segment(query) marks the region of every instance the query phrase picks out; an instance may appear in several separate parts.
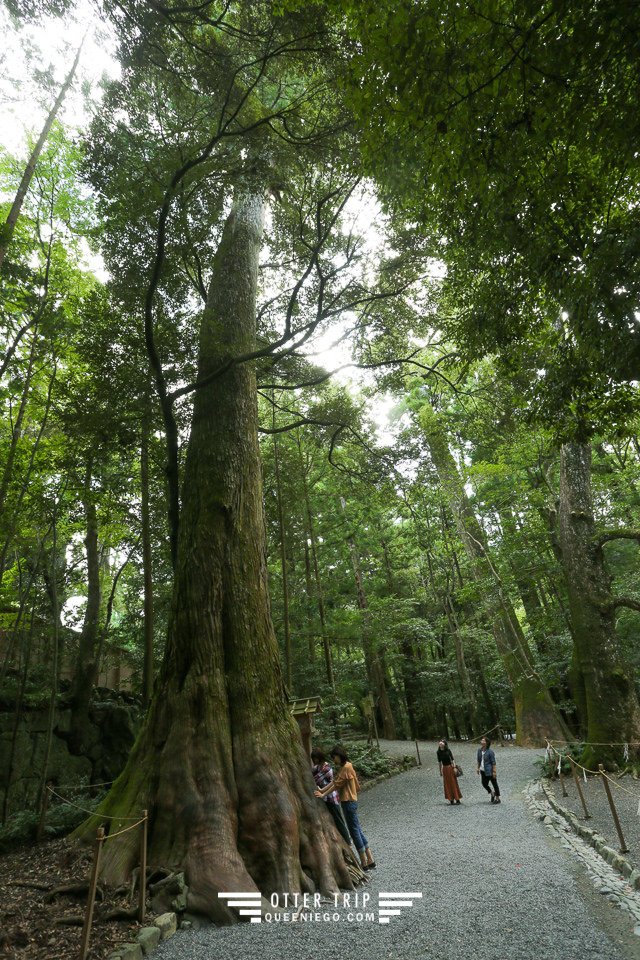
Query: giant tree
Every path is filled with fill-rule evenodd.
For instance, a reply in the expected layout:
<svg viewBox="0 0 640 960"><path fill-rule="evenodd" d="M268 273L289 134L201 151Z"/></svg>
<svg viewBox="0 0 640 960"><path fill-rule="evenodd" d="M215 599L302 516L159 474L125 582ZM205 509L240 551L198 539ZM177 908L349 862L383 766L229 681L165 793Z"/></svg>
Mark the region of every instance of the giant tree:
<svg viewBox="0 0 640 960"><path fill-rule="evenodd" d="M146 343L167 434L169 520L175 578L165 657L148 715L128 763L100 809L118 822L146 807L151 811L150 862L186 870L190 908L222 920L235 915L216 898L220 890L332 890L351 882L339 841L313 796L308 763L287 704L267 591L261 476L257 434L256 364L277 373L279 364L342 308L358 309L363 286L342 278L339 259L349 262L354 251L346 235L341 256L332 238L355 181L335 169L332 140L341 121L320 73L304 72L303 61L314 55L315 32L302 34L296 23L277 33L263 10L241 9L223 22L212 19L215 4L205 4L192 29L182 23L180 41L159 16L127 65L129 73L112 94L123 110L131 94L137 129L109 117L94 132L93 177L114 214L110 245L113 262L125 260L115 287L144 323ZM291 196L292 278L258 305L263 226L273 193L284 184ZM136 857L130 834L123 834L105 850L104 871L107 880L120 880ZM127 176L148 178L150 163L155 181L130 210L120 189ZM196 355L179 369L169 351L189 322ZM142 248L149 256L144 303L125 285L140 269L131 258ZM190 424L185 456L180 452L179 414ZM194 310L191 288L203 297L204 308ZM161 120L158 116L158 88L164 89ZM114 141L106 132L113 121Z"/></svg>

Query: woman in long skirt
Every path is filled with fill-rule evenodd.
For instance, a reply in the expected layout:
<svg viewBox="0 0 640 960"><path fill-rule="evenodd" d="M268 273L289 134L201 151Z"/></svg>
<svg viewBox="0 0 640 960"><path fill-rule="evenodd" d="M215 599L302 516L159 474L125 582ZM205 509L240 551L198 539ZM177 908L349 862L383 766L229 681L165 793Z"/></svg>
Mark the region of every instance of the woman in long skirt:
<svg viewBox="0 0 640 960"><path fill-rule="evenodd" d="M439 742L437 757L439 764L440 774L443 779L444 793L446 799L451 805L460 803L462 796L459 786L458 779L455 773L455 762L451 751L445 738Z"/></svg>

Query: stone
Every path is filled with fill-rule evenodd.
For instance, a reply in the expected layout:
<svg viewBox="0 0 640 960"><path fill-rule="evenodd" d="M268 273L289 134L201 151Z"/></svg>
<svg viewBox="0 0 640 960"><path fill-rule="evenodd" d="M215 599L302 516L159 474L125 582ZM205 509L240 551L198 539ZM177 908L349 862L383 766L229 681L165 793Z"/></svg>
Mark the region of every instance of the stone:
<svg viewBox="0 0 640 960"><path fill-rule="evenodd" d="M119 948L121 960L143 960L143 954L142 947L137 943L126 943Z"/></svg>
<svg viewBox="0 0 640 960"><path fill-rule="evenodd" d="M640 871L634 869L630 875L628 879L630 885L636 889L640 889Z"/></svg>
<svg viewBox="0 0 640 960"><path fill-rule="evenodd" d="M161 914L165 912L185 912L187 905L188 886L185 881L184 873L180 872L170 875L157 883L149 886L152 910L156 913Z"/></svg>
<svg viewBox="0 0 640 960"><path fill-rule="evenodd" d="M167 912L157 917L154 921L154 925L160 930L161 940L165 940L175 934L177 929L177 918L175 913L171 912Z"/></svg>
<svg viewBox="0 0 640 960"><path fill-rule="evenodd" d="M183 916L180 926L184 927L187 922L191 928L198 930L212 925L213 921L201 914L193 914L186 911Z"/></svg>
<svg viewBox="0 0 640 960"><path fill-rule="evenodd" d="M149 926L141 929L137 936L137 941L142 948L143 954L147 956L152 953L152 952L159 943L161 938L161 932L157 926Z"/></svg>
<svg viewBox="0 0 640 960"><path fill-rule="evenodd" d="M634 933L635 935L640 937L640 924L637 924L634 929Z"/></svg>

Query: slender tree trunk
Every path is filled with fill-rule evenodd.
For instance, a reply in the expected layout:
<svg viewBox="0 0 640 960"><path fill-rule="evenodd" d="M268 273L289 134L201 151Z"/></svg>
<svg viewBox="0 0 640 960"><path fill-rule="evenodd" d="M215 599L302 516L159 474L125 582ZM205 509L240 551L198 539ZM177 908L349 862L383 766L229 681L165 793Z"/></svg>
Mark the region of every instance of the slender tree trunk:
<svg viewBox="0 0 640 960"><path fill-rule="evenodd" d="M87 564L87 602L82 631L80 636L71 694L71 724L69 738L70 749L75 753L80 753L85 745L89 716L89 707L98 672L98 652L102 590L98 533L98 522L95 496L91 488L93 464L91 458L87 465L84 479L83 502L86 526L85 545Z"/></svg>
<svg viewBox="0 0 640 960"><path fill-rule="evenodd" d="M143 659L142 692L144 706L148 707L152 696L154 677L154 606L150 511L149 465L150 416L149 405L150 401L147 395L145 412L143 417L140 458L141 486L141 526L143 585L144 650Z"/></svg>
<svg viewBox="0 0 640 960"><path fill-rule="evenodd" d="M319 617L321 626L321 632L327 681L335 693L335 681L332 652L327 632L324 596L318 561L317 542L310 501L306 471L305 471L300 440L298 435L297 440L301 466L306 517L307 521L314 574Z"/></svg>
<svg viewBox="0 0 640 960"><path fill-rule="evenodd" d="M451 596L447 595L444 601L445 611L450 627L450 631L453 638L455 647L457 668L463 695L468 706L469 721L472 729L472 733L478 732L478 710L475 692L467 666L462 638L456 610Z"/></svg>
<svg viewBox="0 0 640 960"><path fill-rule="evenodd" d="M29 630L23 653L22 673L19 691L16 700L15 714L6 772L5 788L4 793L2 815L2 824L6 823L16 749L17 738L24 700L30 665L35 618L34 613L34 606L32 604Z"/></svg>
<svg viewBox="0 0 640 960"><path fill-rule="evenodd" d="M84 824L85 835L99 822L101 813L134 817L144 808L150 808L149 865L184 870L189 884L188 909L225 922L238 917L217 895L223 891L334 891L351 883L345 861L345 849L313 794L313 782L296 723L289 712L269 603L261 474L257 426L257 391L254 364L237 364L196 391L185 466L172 608L165 655L148 715L126 767L96 816ZM256 187L237 194L213 262L211 283L201 325L198 377L201 381L228 360L255 348L257 271L265 203L263 190ZM119 882L137 862L137 835L132 831L109 842L104 850L103 875L108 882Z"/></svg>
<svg viewBox="0 0 640 960"><path fill-rule="evenodd" d="M12 478L15 459L19 442L22 435L22 427L28 399L30 394L36 348L37 337L34 333L29 354L29 358L17 416L12 429L11 438L7 458L0 482L0 517L3 516L6 499Z"/></svg>
<svg viewBox="0 0 640 960"><path fill-rule="evenodd" d="M35 171L36 165L55 119L73 81L79 61L82 47L81 43L71 68L46 119L38 140L32 151L7 218L0 232L0 271L1 271L21 210Z"/></svg>
<svg viewBox="0 0 640 960"><path fill-rule="evenodd" d="M17 331L11 344L8 346L0 364L0 379L3 377L23 337L39 320L39 315L37 314L20 327Z"/></svg>
<svg viewBox="0 0 640 960"><path fill-rule="evenodd" d="M22 479L16 500L12 505L12 520L3 543L0 553L0 585L3 579L9 550L20 524L20 511L31 480L36 455L47 424L51 405L53 388L56 379L57 369L54 363L54 371L49 383L45 408L40 423L38 433L32 447L28 465Z"/></svg>
<svg viewBox="0 0 640 960"><path fill-rule="evenodd" d="M363 620L362 641L369 682L372 689L381 721L382 735L385 739L396 739L395 723L389 699L385 671L381 656L371 636L369 609L363 583L357 547L353 536L349 535L347 539L356 586L358 607L362 612ZM342 504L343 512L345 507L343 500Z"/></svg>
<svg viewBox="0 0 640 960"><path fill-rule="evenodd" d="M587 718L587 740L596 746L585 748L585 756L589 763L621 761L623 747L607 745L640 741L640 707L630 669L623 663L615 631L615 611L601 543L597 542L591 492L591 449L589 444L570 442L562 445L559 518L559 533L578 662L583 681Z"/></svg>
<svg viewBox="0 0 640 960"><path fill-rule="evenodd" d="M484 705L489 726L492 728L498 725L500 720L499 713L489 691L487 681L485 675L484 666L480 656L477 652L472 651L470 658L471 665L477 677L478 686Z"/></svg>
<svg viewBox="0 0 640 960"><path fill-rule="evenodd" d="M304 531L304 543L305 583L307 599L310 607L316 604L312 585L311 566L311 560L308 538L306 528ZM308 634L308 642L309 662L314 664L316 657L315 634L310 628Z"/></svg>
<svg viewBox="0 0 640 960"><path fill-rule="evenodd" d="M471 562L476 578L484 584L490 584L487 605L492 614L494 638L511 684L514 701L518 741L523 745L541 745L546 737L554 739L568 739L569 732L548 691L535 671L532 655L514 611L491 557L484 533L474 513L466 493L443 428L431 407L426 405L421 410L420 419L434 464L454 518L459 535Z"/></svg>
<svg viewBox="0 0 640 960"><path fill-rule="evenodd" d="M57 583L57 515L58 505L54 493L52 525L52 570L51 574L52 594L52 617L53 629L52 634L51 685L44 756L38 797L37 808L42 809L48 777L48 771L52 745L58 694L59 648L59 628L60 612L58 606Z"/></svg>

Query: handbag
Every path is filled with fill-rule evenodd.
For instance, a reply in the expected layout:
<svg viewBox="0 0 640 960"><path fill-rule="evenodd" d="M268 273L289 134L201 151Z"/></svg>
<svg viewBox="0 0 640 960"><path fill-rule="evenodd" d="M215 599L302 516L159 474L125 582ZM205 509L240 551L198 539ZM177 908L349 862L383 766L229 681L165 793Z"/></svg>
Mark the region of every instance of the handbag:
<svg viewBox="0 0 640 960"><path fill-rule="evenodd" d="M456 764L458 763L454 764L454 773L457 778L464 776L462 767L458 764Z"/></svg>

